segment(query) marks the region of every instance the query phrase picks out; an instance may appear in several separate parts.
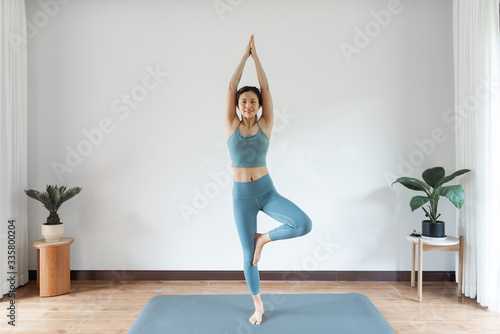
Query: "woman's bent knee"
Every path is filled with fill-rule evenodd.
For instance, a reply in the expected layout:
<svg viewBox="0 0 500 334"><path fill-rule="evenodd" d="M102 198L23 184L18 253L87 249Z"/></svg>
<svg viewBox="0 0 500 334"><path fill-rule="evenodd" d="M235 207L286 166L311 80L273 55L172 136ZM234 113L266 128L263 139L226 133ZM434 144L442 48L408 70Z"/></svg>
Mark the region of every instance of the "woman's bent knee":
<svg viewBox="0 0 500 334"><path fill-rule="evenodd" d="M300 225L300 231L299 231L301 236L308 234L312 229L312 220L308 217L304 220L303 224Z"/></svg>

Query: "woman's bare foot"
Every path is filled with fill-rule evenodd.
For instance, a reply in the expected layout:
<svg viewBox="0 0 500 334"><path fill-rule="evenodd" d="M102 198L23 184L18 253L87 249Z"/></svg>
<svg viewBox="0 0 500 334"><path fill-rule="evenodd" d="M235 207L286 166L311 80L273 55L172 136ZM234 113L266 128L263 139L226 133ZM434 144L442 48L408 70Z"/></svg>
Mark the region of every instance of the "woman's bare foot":
<svg viewBox="0 0 500 334"><path fill-rule="evenodd" d="M269 242L272 241L268 233L262 234L256 233L254 234L255 246L253 262L254 267L259 262L261 255L262 250L264 245Z"/></svg>
<svg viewBox="0 0 500 334"><path fill-rule="evenodd" d="M259 297L255 298L254 297L254 302L255 310L254 314L249 318L249 322L253 324L259 325L262 321L262 316L264 312L263 303L261 299L260 298L260 294Z"/></svg>

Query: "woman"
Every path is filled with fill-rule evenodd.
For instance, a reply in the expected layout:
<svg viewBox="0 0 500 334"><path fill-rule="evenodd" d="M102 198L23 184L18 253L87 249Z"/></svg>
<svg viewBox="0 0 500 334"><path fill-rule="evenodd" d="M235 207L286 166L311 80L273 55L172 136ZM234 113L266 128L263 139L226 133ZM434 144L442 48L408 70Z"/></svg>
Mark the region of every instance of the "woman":
<svg viewBox="0 0 500 334"><path fill-rule="evenodd" d="M260 284L257 264L260 258L263 246L267 243L273 241L298 237L306 234L311 230L312 224L310 219L302 210L289 200L280 195L276 190L271 179L266 166L266 155L273 125L273 109L272 100L266 76L256 52L253 34L246 48L245 53L231 79L226 100L226 116L227 141L232 162L234 178L233 187L233 207L236 224L244 255L244 273L247 284L254 300L255 312L248 320L253 324L261 324L264 309L260 294ZM251 55L254 60L260 87L260 91L256 88L247 86L237 89L246 61ZM256 233L256 217L260 210L283 224L276 228L264 234ZM242 117L241 122L236 112L236 107L240 110ZM262 116L257 120L257 113L262 106Z"/></svg>

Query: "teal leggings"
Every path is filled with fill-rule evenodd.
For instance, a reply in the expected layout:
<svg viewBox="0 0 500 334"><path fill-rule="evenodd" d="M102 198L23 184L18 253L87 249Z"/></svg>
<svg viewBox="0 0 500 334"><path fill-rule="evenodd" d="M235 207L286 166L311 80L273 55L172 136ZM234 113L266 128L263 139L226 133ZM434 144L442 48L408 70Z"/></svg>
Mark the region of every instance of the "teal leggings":
<svg viewBox="0 0 500 334"><path fill-rule="evenodd" d="M235 220L237 229L243 250L244 262L244 275L251 294L254 295L260 293L260 282L258 268L252 265L254 253L254 235L257 230L257 215L260 210L284 224L268 232L272 241L298 237L306 234L310 232L312 227L311 219L296 205L292 202L279 194L276 190L269 174L266 175L254 181L248 182L233 182L233 207Z"/></svg>

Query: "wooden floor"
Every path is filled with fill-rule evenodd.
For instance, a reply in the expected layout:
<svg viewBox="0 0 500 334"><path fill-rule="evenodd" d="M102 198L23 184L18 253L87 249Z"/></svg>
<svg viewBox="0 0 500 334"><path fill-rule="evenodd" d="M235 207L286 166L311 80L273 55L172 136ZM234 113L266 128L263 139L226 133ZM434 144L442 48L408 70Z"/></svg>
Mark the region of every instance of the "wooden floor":
<svg viewBox="0 0 500 334"><path fill-rule="evenodd" d="M168 294L248 294L246 283L242 281L72 281L70 294L52 297L39 297L35 281L29 283L16 289L16 326L14 330L7 323L7 308L10 300L6 294L0 301L1 317L0 333L32 334L43 333L86 333L91 334L126 333L152 296ZM475 299L457 297L457 285L449 282L423 282L423 303L416 302L416 288L411 288L407 282L289 282L261 281L261 290L262 294L281 293L338 293L359 292L367 296L378 309L397 333L500 333L500 314L492 312L478 305ZM251 299L249 295L249 316L251 313Z"/></svg>

